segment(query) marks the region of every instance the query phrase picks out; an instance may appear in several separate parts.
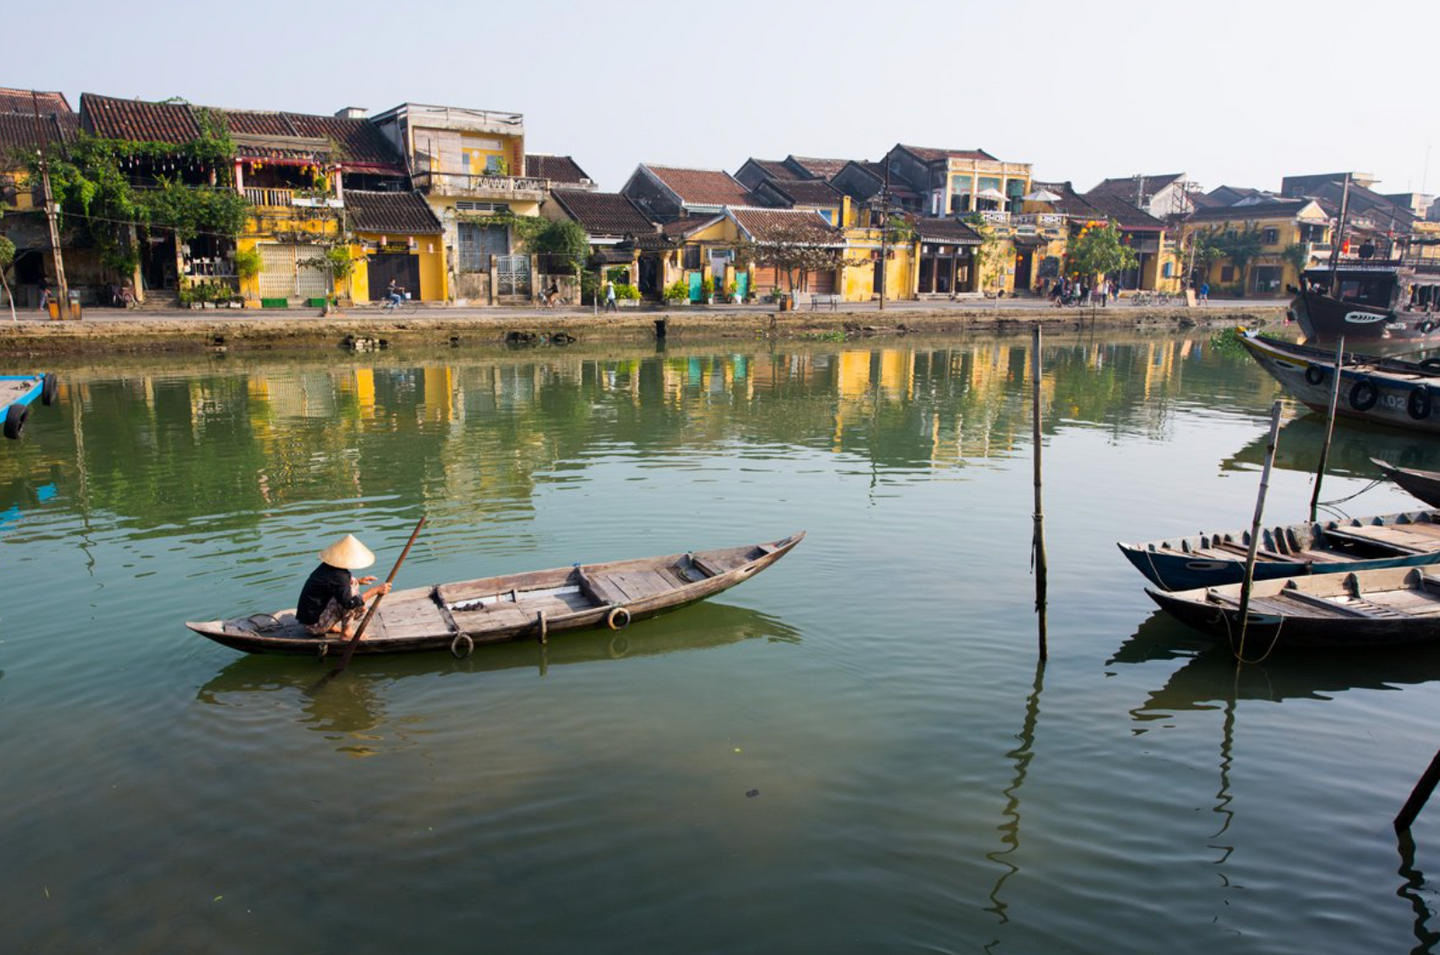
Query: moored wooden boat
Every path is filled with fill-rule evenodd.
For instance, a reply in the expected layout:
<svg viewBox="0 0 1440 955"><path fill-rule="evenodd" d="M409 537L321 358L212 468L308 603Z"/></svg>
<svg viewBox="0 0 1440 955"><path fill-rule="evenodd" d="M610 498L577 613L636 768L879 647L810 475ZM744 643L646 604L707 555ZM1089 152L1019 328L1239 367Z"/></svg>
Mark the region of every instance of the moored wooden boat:
<svg viewBox="0 0 1440 955"><path fill-rule="evenodd" d="M374 654L446 649L463 658L478 645L528 639L546 640L559 633L607 626L619 630L630 622L672 610L723 592L774 564L805 537L804 531L776 541L744 546L497 576L391 592L381 603L355 653ZM191 630L231 648L252 653L291 653L322 654L346 645L339 633L318 637L308 634L289 611L186 624Z"/></svg>
<svg viewBox="0 0 1440 955"><path fill-rule="evenodd" d="M1440 507L1440 472L1398 467L1378 458L1371 458L1372 463L1379 467L1386 477L1416 498L1433 507Z"/></svg>
<svg viewBox="0 0 1440 955"><path fill-rule="evenodd" d="M1341 369L1341 385L1337 414L1440 434L1440 362L1412 362L1389 358L1364 356L1346 352ZM1327 414L1334 380L1334 352L1277 341L1246 332L1239 340L1256 361L1296 398L1320 414Z"/></svg>
<svg viewBox="0 0 1440 955"><path fill-rule="evenodd" d="M1277 579L1253 583L1247 613L1247 644L1260 650L1272 644L1301 647L1375 647L1440 641L1440 576L1433 567L1413 567ZM1186 623L1213 636L1238 640L1240 633L1240 584L1168 593L1147 588L1147 593L1165 610Z"/></svg>
<svg viewBox="0 0 1440 955"><path fill-rule="evenodd" d="M1264 580L1310 574L1326 574L1440 563L1440 511L1420 511L1361 518L1297 524L1261 529L1253 579ZM1248 530L1233 531L1142 543L1117 545L1136 568L1158 587L1173 591L1241 582L1250 538Z"/></svg>
<svg viewBox="0 0 1440 955"><path fill-rule="evenodd" d="M31 404L38 398L47 406L54 403L57 392L57 380L52 373L27 375L0 375L0 419L3 423L4 438L15 440L20 438L27 422Z"/></svg>

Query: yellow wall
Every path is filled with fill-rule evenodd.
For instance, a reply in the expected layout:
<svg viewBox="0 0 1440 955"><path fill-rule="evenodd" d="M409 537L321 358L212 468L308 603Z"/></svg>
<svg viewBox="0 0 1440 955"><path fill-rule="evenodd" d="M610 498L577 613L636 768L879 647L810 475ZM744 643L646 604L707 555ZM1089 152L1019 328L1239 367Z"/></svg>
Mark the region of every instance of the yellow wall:
<svg viewBox="0 0 1440 955"><path fill-rule="evenodd" d="M1280 253L1290 245L1300 243L1302 225L1328 226L1328 219L1319 214L1299 221L1293 215L1264 218L1246 218L1244 206L1235 210L1237 218L1228 222L1186 223L1182 231L1188 243L1189 237L1198 233L1218 234L1228 229L1241 230L1255 226L1262 234L1270 228L1276 231L1275 241L1262 243L1260 254L1250 261L1244 271L1234 266L1230 259L1222 259L1211 264L1203 278L1211 287L1211 293L1216 294L1219 286L1232 286L1242 281L1252 284L1256 266L1280 267L1281 271L1279 289L1268 294L1283 296L1286 286L1299 285L1299 276L1293 266L1280 257ZM1233 267L1233 277L1228 281L1221 279L1227 266ZM1332 237L1327 227L1321 236L1327 243ZM1246 285L1245 294L1252 294L1251 284Z"/></svg>
<svg viewBox="0 0 1440 955"><path fill-rule="evenodd" d="M442 236L437 234L414 235L415 247L410 254L419 260L420 287L418 297L420 301L443 301L447 299L445 252ZM352 298L356 301L370 301L370 292L366 246L375 247L383 236L376 233L356 233L361 245L351 245L351 255L355 262L355 268L350 280ZM383 237L392 243L413 237L388 234Z"/></svg>
<svg viewBox="0 0 1440 955"><path fill-rule="evenodd" d="M867 302L878 298L878 290L875 286L874 255L881 251L880 232L875 229L848 229L846 235L845 264L841 270L838 291L846 302ZM915 246L913 242L888 244L885 274L886 301L911 299L915 297Z"/></svg>

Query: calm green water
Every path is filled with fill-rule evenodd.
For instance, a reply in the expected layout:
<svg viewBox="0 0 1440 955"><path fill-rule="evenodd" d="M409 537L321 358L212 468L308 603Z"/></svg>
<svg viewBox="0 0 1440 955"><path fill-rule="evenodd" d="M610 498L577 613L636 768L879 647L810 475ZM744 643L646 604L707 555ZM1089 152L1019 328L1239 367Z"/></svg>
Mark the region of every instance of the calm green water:
<svg viewBox="0 0 1440 955"><path fill-rule="evenodd" d="M25 442L0 448L0 951L29 953L680 952L1364 952L1431 950L1434 887L1424 873L1440 871L1440 805L1418 823L1414 863L1403 866L1389 822L1440 741L1440 651L1274 658L1242 670L1154 610L1113 543L1248 524L1273 384L1250 362L1190 338L1118 336L1051 341L1044 357L1051 661L1038 670L1029 547L1031 502L1028 358L1025 339L491 352L451 351L63 365L60 405L35 410ZM347 675L313 696L314 660L242 656L191 635L181 621L291 605L320 545L352 529L378 551L383 575L419 514L431 520L400 576L401 585L770 539L804 528L810 538L775 568L715 601L625 630L483 650L461 663L444 654L357 661ZM1363 489L1370 450L1440 468L1432 442L1343 426L1326 498ZM1267 518L1303 518L1320 429L1291 409ZM1345 506L1358 515L1411 507L1402 493L1378 487Z"/></svg>

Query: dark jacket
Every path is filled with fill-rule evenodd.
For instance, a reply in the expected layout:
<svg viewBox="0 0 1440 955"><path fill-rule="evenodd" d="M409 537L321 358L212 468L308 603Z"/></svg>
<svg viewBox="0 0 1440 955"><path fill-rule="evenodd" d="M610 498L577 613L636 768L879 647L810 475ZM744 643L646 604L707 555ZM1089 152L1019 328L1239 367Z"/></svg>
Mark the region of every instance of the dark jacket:
<svg viewBox="0 0 1440 955"><path fill-rule="evenodd" d="M303 625L310 626L318 622L321 614L332 598L343 608L352 609L362 606L364 601L355 591L350 571L322 563L309 577L301 591L296 610L296 620Z"/></svg>

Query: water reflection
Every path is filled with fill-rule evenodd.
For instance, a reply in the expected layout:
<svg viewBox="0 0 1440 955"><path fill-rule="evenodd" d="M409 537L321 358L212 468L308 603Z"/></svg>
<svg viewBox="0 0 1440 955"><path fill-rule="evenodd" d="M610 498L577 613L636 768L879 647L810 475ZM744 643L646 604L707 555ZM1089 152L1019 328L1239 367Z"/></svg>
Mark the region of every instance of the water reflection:
<svg viewBox="0 0 1440 955"><path fill-rule="evenodd" d="M959 344L914 342L722 352L693 346L618 358L601 351L475 352L438 361L393 355L207 360L157 358L153 375L109 370L104 364L63 368L58 413L0 461L0 490L51 482L88 512L112 515L148 527L163 526L173 514L200 515L215 532L251 528L278 508L298 507L303 515L339 497L358 502L410 495L417 484L440 515L464 502L468 516L524 517L540 484L570 480L571 466L598 457L729 451L739 441L756 461L781 460L796 448L853 456L870 464L878 482L901 481L1011 454L1029 439L1024 387L1031 359L1024 341L988 340ZM1247 363L1209 354L1203 340L1153 338L1137 341L1053 340L1046 345L1042 389L1047 406L1057 409L1046 431L1087 424L1146 434L1162 433L1186 392L1207 395L1217 409L1256 410L1274 388Z"/></svg>
<svg viewBox="0 0 1440 955"><path fill-rule="evenodd" d="M404 678L489 673L520 669L533 670L543 678L553 667L643 658L683 651L713 649L755 639L784 643L800 643L800 632L772 615L732 605L709 603L642 622L619 633L589 630L541 645L536 642L512 643L480 648L468 658L459 661L444 652L385 657L357 657L344 676L328 681L319 692L309 692L329 665L297 658L245 654L227 665L197 691L197 701L214 706L239 707L263 705L267 695L279 692L299 702L293 722L342 742L336 751L358 757L410 746L417 731L417 716L395 721L386 712L387 689Z"/></svg>
<svg viewBox="0 0 1440 955"><path fill-rule="evenodd" d="M1397 835L1400 860L1398 872L1403 881L1395 894L1409 903L1414 914L1413 932L1418 944L1411 949L1412 955L1427 955L1435 951L1440 939L1440 933L1429 927L1429 919L1433 913L1424 895L1434 895L1434 891L1427 888L1424 873L1417 868L1415 861L1415 843L1411 832L1407 830Z"/></svg>
<svg viewBox="0 0 1440 955"><path fill-rule="evenodd" d="M1375 478L1380 473L1369 459L1378 458L1400 466L1425 470L1440 470L1440 446L1431 435L1370 423L1361 425L1339 417L1336 422L1327 464L1327 474L1350 477ZM1325 429L1325 418L1313 413L1307 413L1284 424L1280 431L1274 467L1311 474L1317 470ZM1256 470L1263 465L1267 436L1262 434L1220 464L1223 471Z"/></svg>
<svg viewBox="0 0 1440 955"><path fill-rule="evenodd" d="M1018 851L1020 843L1020 794L1032 759L1039 713L1039 702L1043 688L1044 662L1037 662L1031 691L1026 700L1025 714L1021 729L1016 738L1020 744L1007 753L1006 757L1013 761L1015 770L1009 786L1003 792L1006 802L1001 814L1006 818L997 828L1003 848L986 854L986 858L1003 869L987 896L992 904L984 910L994 914L1002 925L1008 923L1007 904L1001 897L1005 882L1020 869L1008 857ZM994 950L1002 939L996 938L984 947L987 952Z"/></svg>

